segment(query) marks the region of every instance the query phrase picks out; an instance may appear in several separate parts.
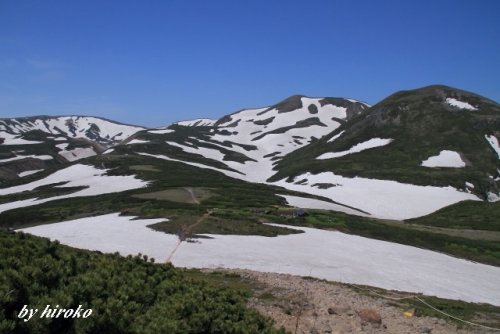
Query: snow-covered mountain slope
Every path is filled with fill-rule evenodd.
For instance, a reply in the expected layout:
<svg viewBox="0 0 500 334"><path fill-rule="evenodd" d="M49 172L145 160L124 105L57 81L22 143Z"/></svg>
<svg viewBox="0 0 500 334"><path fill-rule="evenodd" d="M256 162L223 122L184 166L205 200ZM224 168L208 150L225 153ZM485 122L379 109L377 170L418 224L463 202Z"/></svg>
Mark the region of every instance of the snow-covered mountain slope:
<svg viewBox="0 0 500 334"><path fill-rule="evenodd" d="M106 146L117 143L129 137L138 131L143 130L143 127L134 126L122 124L104 119L95 117L73 116L63 116L59 117L43 116L30 117L5 119L0 119L0 138L3 138L2 145L8 145L29 144L30 142L24 141L19 136L33 130L39 130L48 134L56 136L63 136L71 138L84 138Z"/></svg>
<svg viewBox="0 0 500 334"><path fill-rule="evenodd" d="M397 93L372 107L358 101L336 98L310 98L302 96L293 96L271 107L243 110L224 117L213 123L204 123L199 120L174 124L167 129L137 133L135 138L144 142L119 148L118 153L140 154L166 160L177 161L203 168L215 169L229 176L252 182L276 184L290 189L326 197L345 207L346 213L358 208L359 214L392 219L406 219L428 214L445 206L467 199L478 200L488 198L489 194L498 194L497 174L500 168L496 153L492 148L492 138L500 135L500 107L494 102L473 94L442 86L433 86L417 90ZM454 151L462 163L459 168L439 164L431 168L422 163L442 151ZM397 199L399 206L392 205ZM304 206L311 201L305 199Z"/></svg>
<svg viewBox="0 0 500 334"><path fill-rule="evenodd" d="M352 100L329 98L310 98L302 96L293 96L271 107L244 110L224 117L214 123L207 120L195 120L191 122L179 122L169 128L174 131L169 133L164 130L156 130L139 133L137 138L155 142L161 142L165 147L159 151L165 156L186 161L197 162L221 169L229 171L243 179L255 182L264 182L275 173L272 170L274 162L287 154L329 133L337 128L348 119L368 108L365 104ZM149 150L144 153L155 153Z"/></svg>
<svg viewBox="0 0 500 334"><path fill-rule="evenodd" d="M439 204L462 199L487 199L499 194L500 161L495 149L496 138L500 138L500 104L475 94L444 86L430 86L424 88L396 93L346 123L330 134L311 144L288 155L276 165L277 172L269 181L279 181L285 187L287 183L298 190L295 184L317 189L317 182L322 183L323 190L311 189L311 192L337 200L343 198L356 207L354 198L363 199L361 208L382 217L399 218L393 213L387 216L381 208L392 201L381 200L387 194L393 194L391 183L386 183L386 192L379 192L368 186L367 180L379 179L376 188L380 190L380 183L397 181L401 184L414 184L414 190L393 199L398 201L398 210L427 211ZM440 198L437 194L453 186L455 193ZM354 200L346 200L349 196L344 192L350 192ZM368 209L375 204L380 210ZM413 196L421 191L420 197ZM364 196L361 189L366 189ZM384 141L379 138L389 138Z"/></svg>
<svg viewBox="0 0 500 334"><path fill-rule="evenodd" d="M180 121L176 122L175 124L183 126L213 126L217 121L218 120L208 119L203 118L201 119L196 119L192 120Z"/></svg>
<svg viewBox="0 0 500 334"><path fill-rule="evenodd" d="M104 151L106 147L112 146L118 143L145 128L134 126L126 125L94 117L67 116L61 117L36 116L23 118L0 119L0 179L13 179L29 175L31 171L35 170L39 171L55 167L59 165L96 155Z"/></svg>

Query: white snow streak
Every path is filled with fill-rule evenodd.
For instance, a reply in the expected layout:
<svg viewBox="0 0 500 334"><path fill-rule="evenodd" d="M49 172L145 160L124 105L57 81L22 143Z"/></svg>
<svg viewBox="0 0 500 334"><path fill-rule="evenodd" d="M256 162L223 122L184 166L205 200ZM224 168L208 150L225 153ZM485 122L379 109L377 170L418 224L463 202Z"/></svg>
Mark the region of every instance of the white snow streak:
<svg viewBox="0 0 500 334"><path fill-rule="evenodd" d="M44 170L45 169L38 169L36 170L31 170L22 172L18 174L19 177L23 177L37 173Z"/></svg>
<svg viewBox="0 0 500 334"><path fill-rule="evenodd" d="M53 159L53 157L49 155L29 155L27 156L18 156L10 158L0 160L0 163L8 162L11 161L20 160L28 158L32 158L42 160L49 160Z"/></svg>
<svg viewBox="0 0 500 334"><path fill-rule="evenodd" d="M151 130L147 131L150 133L157 134L166 134L171 133L176 131L169 129L160 129L158 130Z"/></svg>
<svg viewBox="0 0 500 334"><path fill-rule="evenodd" d="M341 157L346 155L360 152L369 149L382 146L388 145L393 139L373 138L363 142L359 143L347 150L338 152L331 152L325 153L315 158L320 160Z"/></svg>
<svg viewBox="0 0 500 334"><path fill-rule="evenodd" d="M487 136L489 135L485 135L485 137L488 142L495 151L500 159L500 147L498 139L493 135Z"/></svg>

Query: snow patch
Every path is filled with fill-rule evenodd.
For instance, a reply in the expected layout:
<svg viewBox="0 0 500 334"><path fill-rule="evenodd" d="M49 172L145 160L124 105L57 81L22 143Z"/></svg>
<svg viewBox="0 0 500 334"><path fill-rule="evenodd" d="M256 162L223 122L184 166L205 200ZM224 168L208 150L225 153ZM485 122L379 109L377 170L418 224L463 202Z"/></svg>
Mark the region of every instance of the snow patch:
<svg viewBox="0 0 500 334"><path fill-rule="evenodd" d="M500 198L499 194L496 194L492 192L488 192L487 200L490 202L495 202L500 201Z"/></svg>
<svg viewBox="0 0 500 334"><path fill-rule="evenodd" d="M41 141L34 141L26 140L22 138L18 135L14 135L6 132L1 131L0 134L0 138L4 138L4 143L3 141L2 145L22 145L39 144L44 143Z"/></svg>
<svg viewBox="0 0 500 334"><path fill-rule="evenodd" d="M0 160L0 163L8 162L11 161L20 160L28 158L32 158L42 160L49 160L53 159L53 157L49 155L29 155L27 156L18 156L10 158Z"/></svg>
<svg viewBox="0 0 500 334"><path fill-rule="evenodd" d="M126 145L133 144L138 144L149 143L149 141L148 140L132 139L132 140L126 143Z"/></svg>
<svg viewBox="0 0 500 334"><path fill-rule="evenodd" d="M465 200L480 200L477 196L459 191L451 186L445 187L421 186L402 183L394 181L363 178L358 177L350 178L338 175L331 172L325 172L317 174L306 173L296 177L293 182L308 178L310 184L323 183L337 184L337 186L326 189L321 189L311 186L291 183L281 180L272 184L292 190L309 193L328 198L338 203L364 211L378 218L397 219L401 220L413 218L429 214L443 207Z"/></svg>
<svg viewBox="0 0 500 334"><path fill-rule="evenodd" d="M201 118L199 119L189 120L176 122L175 124L183 126L210 126L214 125L217 121L217 120Z"/></svg>
<svg viewBox="0 0 500 334"><path fill-rule="evenodd" d="M201 268L213 268L220 267L250 269L265 272L278 272L357 284L374 286L386 289L423 293L444 298L465 300L471 302L500 305L500 268L464 260L439 253L414 247L330 231L301 227L302 233L275 237L220 235L207 235L214 239L199 239L197 243L181 243L172 261L175 266ZM114 213L106 215L85 218L27 228L20 231L52 239L71 246L111 253L117 251L124 255L145 254L159 261L165 261L178 242L177 236L151 230L146 226L165 219L143 219L137 220Z"/></svg>
<svg viewBox="0 0 500 334"><path fill-rule="evenodd" d="M446 150L442 150L438 155L429 157L429 158L421 162L421 166L428 167L439 167L458 168L462 168L466 166L465 162L461 158L460 154L455 151Z"/></svg>
<svg viewBox="0 0 500 334"><path fill-rule="evenodd" d="M332 142L339 138L345 131L344 129L343 131L342 131L328 140L327 142Z"/></svg>
<svg viewBox="0 0 500 334"><path fill-rule="evenodd" d="M45 169L38 169L36 170L31 170L22 172L18 174L19 177L23 177L37 173L44 170Z"/></svg>
<svg viewBox="0 0 500 334"><path fill-rule="evenodd" d="M28 233L49 238L74 247L110 253L118 252L122 255L136 255L139 253L146 254L157 259L165 260L165 255L172 251L176 245L178 240L176 236L158 232L146 227L146 226L164 221L167 219L139 219L135 220L136 217L126 216L122 216L118 213L112 213L112 214L90 217L50 224L36 226L19 230Z"/></svg>
<svg viewBox="0 0 500 334"><path fill-rule="evenodd" d="M166 134L170 133L175 132L174 130L170 129L162 129L158 130L151 130L147 131L150 133L157 134Z"/></svg>
<svg viewBox="0 0 500 334"><path fill-rule="evenodd" d="M485 135L485 137L488 142L495 151L500 159L500 147L498 139L493 135Z"/></svg>
<svg viewBox="0 0 500 334"><path fill-rule="evenodd" d="M338 211L353 215L364 216L369 216L369 215L357 210L344 206L333 203L315 199L296 196L277 194L275 195L285 198L288 204L288 205L301 208L328 210Z"/></svg>
<svg viewBox="0 0 500 334"><path fill-rule="evenodd" d="M350 154L357 153L369 149L373 148L387 145L393 141L393 139L373 138L366 141L357 144L345 151L335 152L331 152L325 153L315 158L321 160L341 157ZM339 136L343 133L341 133L336 136ZM334 141L334 138L330 139Z"/></svg>
<svg viewBox="0 0 500 334"><path fill-rule="evenodd" d="M478 110L477 108L466 102L460 101L456 99L452 98L446 98L446 103L447 103L452 106L455 107L462 109L473 110Z"/></svg>
<svg viewBox="0 0 500 334"><path fill-rule="evenodd" d="M97 153L91 148L83 148L79 147L69 151L62 151L57 153L60 155L70 162L85 158L96 155Z"/></svg>
<svg viewBox="0 0 500 334"><path fill-rule="evenodd" d="M59 199L77 197L84 197L123 191L139 188L146 187L148 182L137 179L134 175L120 176L114 176L106 175L107 169L99 169L90 165L76 164L57 171L42 179L31 182L26 184L0 189L0 195L5 195L17 193L25 191L30 191L38 187L57 183L66 182L64 185L56 186L57 188L76 187L83 186L87 188L69 194L46 198L38 199L35 198L0 204L0 212L6 211L11 209L35 205Z"/></svg>

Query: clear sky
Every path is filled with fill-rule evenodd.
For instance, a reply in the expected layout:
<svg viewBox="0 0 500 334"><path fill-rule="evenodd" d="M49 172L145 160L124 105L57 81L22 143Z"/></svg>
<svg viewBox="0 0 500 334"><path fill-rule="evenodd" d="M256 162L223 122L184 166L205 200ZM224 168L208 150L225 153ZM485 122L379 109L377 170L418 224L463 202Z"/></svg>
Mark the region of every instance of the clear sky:
<svg viewBox="0 0 500 334"><path fill-rule="evenodd" d="M0 0L0 118L42 114L55 115L75 114L100 116L127 123L151 126L165 125L175 121L202 117L217 118L243 108L271 105L293 94L355 98L373 104L395 91L440 83L475 92L500 102L500 0L414 0L289 1L281 0L225 1L211 0L105 1L44 1Z"/></svg>

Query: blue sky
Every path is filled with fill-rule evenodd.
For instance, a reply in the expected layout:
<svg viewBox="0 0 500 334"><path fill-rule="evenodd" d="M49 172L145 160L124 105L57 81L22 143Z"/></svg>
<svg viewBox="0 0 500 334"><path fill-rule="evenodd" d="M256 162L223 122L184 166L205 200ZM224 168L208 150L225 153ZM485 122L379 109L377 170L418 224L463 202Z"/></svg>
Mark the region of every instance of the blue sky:
<svg viewBox="0 0 500 334"><path fill-rule="evenodd" d="M0 118L42 114L55 115L77 114L101 116L127 123L158 126L181 120L201 117L216 118L243 108L271 105L291 95L348 97L375 103L393 92L438 83L469 90L500 102L500 1L423 0L415 1L386 0L316 1L198 1L192 0L132 1L33 1L1 0L0 5Z"/></svg>

